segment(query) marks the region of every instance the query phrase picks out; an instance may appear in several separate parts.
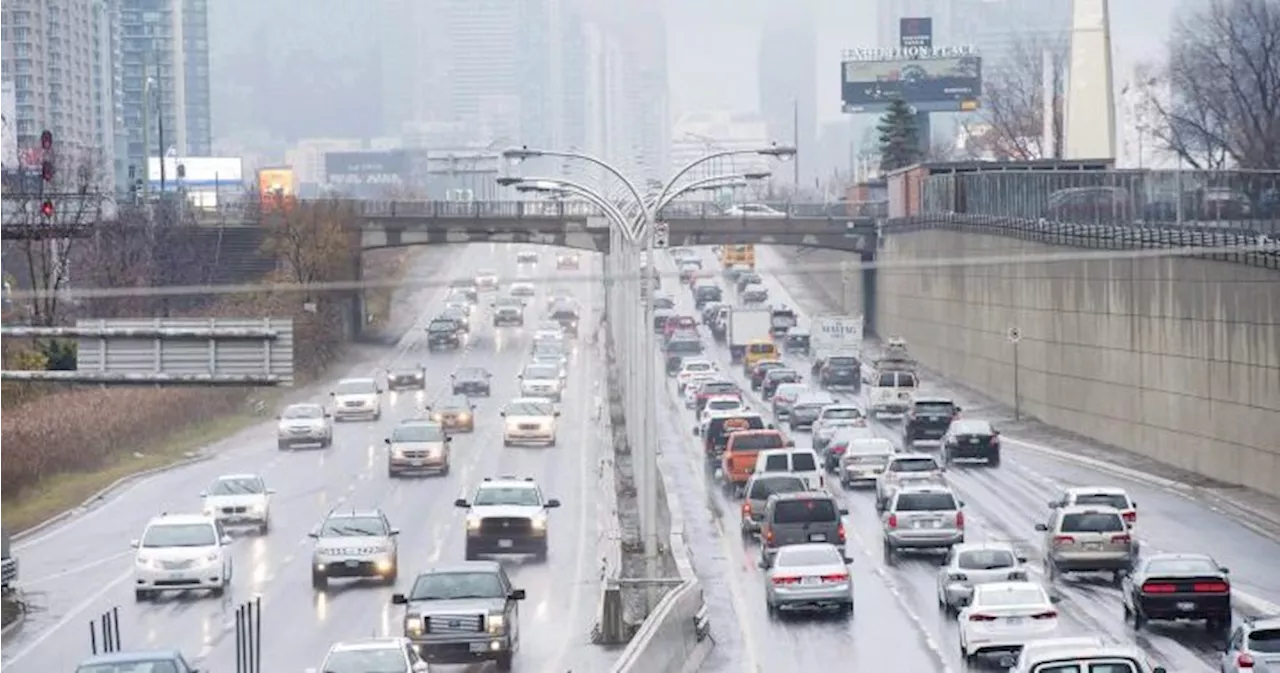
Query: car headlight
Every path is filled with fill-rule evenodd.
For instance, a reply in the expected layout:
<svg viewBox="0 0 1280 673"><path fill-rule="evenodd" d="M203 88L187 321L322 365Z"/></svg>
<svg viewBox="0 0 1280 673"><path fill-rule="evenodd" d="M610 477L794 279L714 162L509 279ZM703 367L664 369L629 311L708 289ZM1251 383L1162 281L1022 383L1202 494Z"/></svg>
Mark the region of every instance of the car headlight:
<svg viewBox="0 0 1280 673"><path fill-rule="evenodd" d="M467 530L472 531L479 530L481 525L481 521L479 518L471 517L466 520L466 526Z"/></svg>
<svg viewBox="0 0 1280 673"><path fill-rule="evenodd" d="M463 422L468 422L470 419L470 414L468 413L460 413L458 419Z"/></svg>
<svg viewBox="0 0 1280 673"><path fill-rule="evenodd" d="M543 517L536 517L532 519L532 527L536 530L545 531L547 527L547 519L544 515Z"/></svg>
<svg viewBox="0 0 1280 673"><path fill-rule="evenodd" d="M442 415L438 413L433 413L431 417L433 421L438 422L440 422L442 418Z"/></svg>
<svg viewBox="0 0 1280 673"><path fill-rule="evenodd" d="M423 631L423 626L421 617L414 615L406 615L404 622L404 633L406 637L416 637L422 635Z"/></svg>
<svg viewBox="0 0 1280 673"><path fill-rule="evenodd" d="M487 620L488 630L490 634L499 634L504 632L505 626L505 616L501 614L489 615Z"/></svg>

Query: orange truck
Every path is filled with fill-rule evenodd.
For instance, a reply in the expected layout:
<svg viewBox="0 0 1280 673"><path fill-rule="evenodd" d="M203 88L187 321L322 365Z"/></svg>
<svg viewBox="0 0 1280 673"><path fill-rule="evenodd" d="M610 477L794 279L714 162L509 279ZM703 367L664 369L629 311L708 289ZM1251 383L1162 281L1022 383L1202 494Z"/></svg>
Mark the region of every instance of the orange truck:
<svg viewBox="0 0 1280 673"><path fill-rule="evenodd" d="M762 429L736 431L728 435L721 461L721 474L726 489L731 490L735 496L741 494L755 470L758 455L761 451L794 446L794 442L779 430L770 426Z"/></svg>

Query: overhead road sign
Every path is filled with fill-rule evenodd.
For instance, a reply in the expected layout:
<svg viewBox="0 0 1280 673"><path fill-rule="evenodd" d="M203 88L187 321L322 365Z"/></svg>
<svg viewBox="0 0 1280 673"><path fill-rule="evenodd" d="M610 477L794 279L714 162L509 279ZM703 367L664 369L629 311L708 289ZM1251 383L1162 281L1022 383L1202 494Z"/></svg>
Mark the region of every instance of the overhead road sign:
<svg viewBox="0 0 1280 673"><path fill-rule="evenodd" d="M3 371L4 380L30 380L127 385L291 386L293 382L293 325L291 319L219 319L181 318L169 319L80 320L73 328L4 328L5 337L74 338L77 344L77 367L75 371Z"/></svg>

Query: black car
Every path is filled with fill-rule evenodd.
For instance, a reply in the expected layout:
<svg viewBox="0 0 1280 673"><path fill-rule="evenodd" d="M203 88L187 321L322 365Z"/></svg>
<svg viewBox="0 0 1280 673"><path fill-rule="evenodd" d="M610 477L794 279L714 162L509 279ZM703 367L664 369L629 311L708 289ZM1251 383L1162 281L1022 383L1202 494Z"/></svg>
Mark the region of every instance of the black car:
<svg viewBox="0 0 1280 673"><path fill-rule="evenodd" d="M952 422L942 440L942 452L944 462L949 465L958 459L975 459L984 460L987 465L994 467L1000 465L1000 448L999 433L987 420L961 419Z"/></svg>
<svg viewBox="0 0 1280 673"><path fill-rule="evenodd" d="M838 354L825 357L815 362L813 374L817 379L818 385L823 388L850 387L856 392L860 391L862 382L861 373L861 362L857 356L849 354Z"/></svg>
<svg viewBox="0 0 1280 673"><path fill-rule="evenodd" d="M766 376L771 370L788 368L784 362L777 360L766 360L759 363L750 372L750 382L752 391L761 389L764 380Z"/></svg>
<svg viewBox="0 0 1280 673"><path fill-rule="evenodd" d="M904 424L903 445L908 451L916 441L941 441L951 424L958 416L961 410L953 400L945 398L935 398L917 397L908 411Z"/></svg>
<svg viewBox="0 0 1280 673"><path fill-rule="evenodd" d="M388 391L392 391L404 389L417 389L421 390L426 388L426 371L425 367L410 368L389 370L387 374L387 381L386 386Z"/></svg>
<svg viewBox="0 0 1280 673"><path fill-rule="evenodd" d="M723 299L723 291L720 286L712 284L703 284L695 287L693 291L695 306L698 310L702 309L708 304L715 302L721 302Z"/></svg>
<svg viewBox="0 0 1280 673"><path fill-rule="evenodd" d="M429 350L446 349L456 349L462 347L462 328L458 321L450 318L439 317L432 320L426 328Z"/></svg>
<svg viewBox="0 0 1280 673"><path fill-rule="evenodd" d="M561 303L552 308L550 315L551 319L558 323L561 327L565 334L576 338L579 333L579 313L576 307L567 303Z"/></svg>
<svg viewBox="0 0 1280 673"><path fill-rule="evenodd" d="M456 395L460 394L471 397L480 396L489 397L491 393L491 384L492 374L483 368L477 367L465 367L457 370L450 375L452 393Z"/></svg>
<svg viewBox="0 0 1280 673"><path fill-rule="evenodd" d="M671 309L657 309L653 311L653 329L655 334L663 334L665 329L666 322L671 318L676 316L676 312Z"/></svg>
<svg viewBox="0 0 1280 673"><path fill-rule="evenodd" d="M455 321L460 331L465 334L470 332L469 315L467 311L461 308L449 307L440 313L439 317Z"/></svg>
<svg viewBox="0 0 1280 673"><path fill-rule="evenodd" d="M796 383L802 380L800 373L793 369L785 368L775 368L766 372L761 384L761 397L767 401L771 399L778 386L784 383Z"/></svg>
<svg viewBox="0 0 1280 673"><path fill-rule="evenodd" d="M1154 554L1140 559L1133 572L1122 579L1122 599L1126 618L1132 618L1135 629L1142 629L1149 620L1167 621L1204 620L1207 631L1216 635L1226 635L1232 625L1231 586L1227 568L1222 568L1211 556L1200 554Z"/></svg>
<svg viewBox="0 0 1280 673"><path fill-rule="evenodd" d="M736 280L736 285L738 292L742 292L748 285L759 284L763 282L763 280L760 274L753 271L749 271L739 275Z"/></svg>

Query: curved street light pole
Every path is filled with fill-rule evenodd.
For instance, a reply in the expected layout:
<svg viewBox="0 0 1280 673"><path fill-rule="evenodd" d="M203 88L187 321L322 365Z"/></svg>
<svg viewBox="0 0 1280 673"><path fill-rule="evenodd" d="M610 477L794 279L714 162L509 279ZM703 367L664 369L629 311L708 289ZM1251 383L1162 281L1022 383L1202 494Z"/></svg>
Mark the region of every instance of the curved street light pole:
<svg viewBox="0 0 1280 673"><path fill-rule="evenodd" d="M520 161L530 158L543 157L553 157L582 160L599 167L618 179L625 187L637 203L644 205L644 198L639 188L616 167L604 160L589 154L579 152L537 149L532 149L525 147L509 149L503 152L503 158Z"/></svg>

